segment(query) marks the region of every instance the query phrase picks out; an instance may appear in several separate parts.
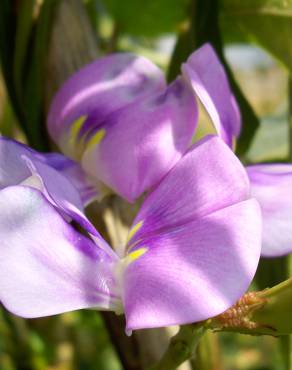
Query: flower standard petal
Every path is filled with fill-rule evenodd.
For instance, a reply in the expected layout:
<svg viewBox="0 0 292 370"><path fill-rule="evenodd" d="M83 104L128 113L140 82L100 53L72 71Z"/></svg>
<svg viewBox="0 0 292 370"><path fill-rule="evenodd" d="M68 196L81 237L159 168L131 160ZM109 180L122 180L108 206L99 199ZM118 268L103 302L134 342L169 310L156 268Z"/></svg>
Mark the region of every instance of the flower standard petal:
<svg viewBox="0 0 292 370"><path fill-rule="evenodd" d="M262 209L263 221L263 236L262 255L268 257L281 256L292 252L292 164L263 164L261 165L246 166L247 173L249 177L251 185L251 193L258 201Z"/></svg>
<svg viewBox="0 0 292 370"><path fill-rule="evenodd" d="M93 131L88 138L85 151L82 157L82 164L85 171L102 181L129 201L133 201L146 191L153 187L175 164L186 150L189 145L197 123L197 105L188 86L178 77L163 93L156 94L132 104L108 116L104 125L99 126L97 131Z"/></svg>
<svg viewBox="0 0 292 370"><path fill-rule="evenodd" d="M103 121L108 114L142 97L164 89L166 83L162 72L146 58L136 56L130 53L117 53L100 59L86 66L75 74L63 86L53 100L48 117L48 129L53 139L60 145L68 146L68 143L70 144L70 140L67 143L62 139L62 134L69 138L70 135L76 137L78 133L81 130L83 134L93 126ZM91 122L90 115L93 115L98 118ZM74 140L71 140L71 145L75 143ZM71 126L75 123L75 128ZM66 151L67 148L61 148ZM73 153L75 148L72 150L69 148ZM69 136L66 136L69 131Z"/></svg>
<svg viewBox="0 0 292 370"><path fill-rule="evenodd" d="M80 70L67 81L53 100L48 119L49 132L65 154L81 162L84 169L98 182L100 181L131 202L155 185L176 162L187 148L191 141L197 121L197 106L191 90L180 77L167 88L162 71L146 59L127 53L125 54L115 54L98 60Z"/></svg>
<svg viewBox="0 0 292 370"><path fill-rule="evenodd" d="M206 44L190 55L186 63L182 65L182 71L183 75L189 83L209 114L219 136L226 142L228 146L232 147L233 138L238 136L240 132L241 122L240 112L236 102L235 98L230 89L227 77L225 73L224 69L215 52L209 44Z"/></svg>
<svg viewBox="0 0 292 370"><path fill-rule="evenodd" d="M186 323L202 320L222 312L232 305L247 289L254 275L259 260L261 240L261 218L260 209L257 202L249 197L249 184L243 167L233 153L218 137L208 137L192 148L168 174L146 199L134 222L134 228L128 244L125 260L127 262L124 273L123 296L128 330Z"/></svg>
<svg viewBox="0 0 292 370"><path fill-rule="evenodd" d="M0 220L1 245L0 256L0 300L7 309L18 315L25 317L34 317L45 316L88 307L98 307L102 309L115 309L119 303L113 271L116 260L96 245L89 239L81 235L65 222L61 216L39 191L23 186L12 186L0 191L0 205L1 209Z"/></svg>

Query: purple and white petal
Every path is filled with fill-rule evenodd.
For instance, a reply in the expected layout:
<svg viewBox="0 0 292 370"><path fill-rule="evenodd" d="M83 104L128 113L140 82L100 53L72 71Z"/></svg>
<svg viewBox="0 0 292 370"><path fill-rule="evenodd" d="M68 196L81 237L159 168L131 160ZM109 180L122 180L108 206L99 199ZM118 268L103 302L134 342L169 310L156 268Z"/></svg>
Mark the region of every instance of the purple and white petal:
<svg viewBox="0 0 292 370"><path fill-rule="evenodd" d="M190 55L186 63L182 65L182 72L184 77L193 89L208 113L216 129L219 136L226 142L228 146L232 147L233 138L239 136L241 125L241 121L240 112L234 96L231 91L225 71L215 52L210 44L206 44Z"/></svg>
<svg viewBox="0 0 292 370"><path fill-rule="evenodd" d="M100 199L102 195L101 192L102 185L97 184L97 181L91 181L78 163L58 153L47 153L43 154L38 153L41 155L41 161L54 168L68 179L75 187L78 191L82 201L84 207L85 207L97 199Z"/></svg>
<svg viewBox="0 0 292 370"><path fill-rule="evenodd" d="M114 310L119 306L120 299L116 289L116 283L113 272L115 267L116 259L106 253L89 239L83 236L68 225L54 208L39 191L28 187L18 186L12 186L0 191L0 233L1 237L0 262L0 300L6 308L17 315L25 317L40 317L83 308L92 307Z"/></svg>
<svg viewBox="0 0 292 370"><path fill-rule="evenodd" d="M15 185L21 182L32 175L29 169L25 164L21 158L22 155L25 155L30 158L34 158L34 151L28 147L16 141L0 136L0 190L6 187L11 185Z"/></svg>
<svg viewBox="0 0 292 370"><path fill-rule="evenodd" d="M119 194L131 202L158 183L161 179L178 161L190 145L197 121L197 105L189 88L179 77L161 93L156 94L127 106L123 109L116 111L107 117L106 122L102 125L87 138L86 149L82 158L82 165L86 172L100 180Z"/></svg>
<svg viewBox="0 0 292 370"><path fill-rule="evenodd" d="M58 209L66 220L71 221L72 219L84 228L88 232L94 235L97 233L96 229L83 213L83 205L79 193L76 188L72 185L68 179L53 168L39 161L30 159L23 155L23 159L31 170L32 176L20 184L24 185L34 187L42 192L50 203ZM34 182L38 178L38 183Z"/></svg>
<svg viewBox="0 0 292 370"><path fill-rule="evenodd" d="M216 136L208 136L195 144L190 149L154 190L147 197L132 225L141 225L132 238L131 243L135 243L135 241L150 233L158 233L166 229L183 224L191 220L198 219L218 210L250 198L250 189L247 174L239 160L222 140Z"/></svg>
<svg viewBox="0 0 292 370"><path fill-rule="evenodd" d="M67 145L62 138L62 134L66 136L66 131L70 130L73 123L81 117L86 117L80 128L82 135L104 121L107 115L140 98L151 95L163 90L166 84L162 71L151 62L145 58L136 56L130 53L117 53L99 59L83 68L75 74L64 84L55 97L51 106L48 118L48 128L51 136L57 143ZM91 115L95 116L92 122Z"/></svg>
<svg viewBox="0 0 292 370"><path fill-rule="evenodd" d="M60 207L62 211L72 217L72 215L69 209L76 209L76 212L83 216L80 211L83 210L83 205L79 194L76 188L71 184L67 178L59 173L53 168L42 163L45 156L33 150L25 145L9 139L1 137L0 140L0 189L14 185L22 184L27 186L34 187L44 192L47 197L54 206ZM38 180L33 176L36 172L39 177ZM88 227L91 231L90 224L88 220ZM92 225L92 230L96 229Z"/></svg>
<svg viewBox="0 0 292 370"><path fill-rule="evenodd" d="M260 209L255 199L250 199L216 211L203 217L161 232L153 236L146 237L133 247L127 258L130 260L125 270L123 299L128 331L144 328L149 328L191 323L207 319L224 311L237 301L247 289L255 273L260 255L261 233L261 220Z"/></svg>
<svg viewBox="0 0 292 370"><path fill-rule="evenodd" d="M292 252L292 164L263 164L245 167L250 180L251 186L251 195L256 198L261 206L263 218L263 235L262 256L271 257L285 255Z"/></svg>
<svg viewBox="0 0 292 370"><path fill-rule="evenodd" d="M31 187L35 187L43 193L46 198L61 214L67 221L73 220L78 223L103 250L110 255L115 255L112 249L101 236L94 226L89 220L83 212L83 206L78 191L70 182L66 177L62 175L53 168L46 165L38 161L32 161L25 157L24 158L32 173L32 178L37 177L39 182L36 187L34 183L30 184L30 178L21 184L26 185Z"/></svg>
<svg viewBox="0 0 292 370"><path fill-rule="evenodd" d="M24 183L29 186L33 184L28 178L36 171L35 167L39 167L40 175L45 186L53 198L62 198L62 202L70 203L79 210L83 210L84 205L97 196L97 192L89 181L84 172L78 164L58 153L40 153L21 143L4 137L0 137L0 189L13 185ZM56 201L59 205L61 203Z"/></svg>
<svg viewBox="0 0 292 370"><path fill-rule="evenodd" d="M255 273L260 254L262 229L260 208L256 200L250 198L249 182L244 167L224 142L216 136L205 138L192 147L145 200L134 222L130 233L124 262L123 299L127 321L127 330L132 330L144 327L155 327L178 324L183 324L203 320L218 314L230 307L247 289Z"/></svg>

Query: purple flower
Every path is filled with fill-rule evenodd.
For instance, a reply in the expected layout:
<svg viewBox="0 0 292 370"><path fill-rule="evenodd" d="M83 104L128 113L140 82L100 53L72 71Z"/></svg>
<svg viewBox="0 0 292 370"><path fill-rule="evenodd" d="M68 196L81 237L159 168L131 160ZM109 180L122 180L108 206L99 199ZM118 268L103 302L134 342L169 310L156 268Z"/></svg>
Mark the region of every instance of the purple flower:
<svg viewBox="0 0 292 370"><path fill-rule="evenodd" d="M114 54L100 59L82 69L66 82L53 100L48 119L48 127L50 134L65 154L81 162L84 170L94 178L104 183L117 193L131 202L156 185L179 160L190 145L197 124L198 110L195 96L198 96L213 120L219 136L231 146L233 138L239 134L240 126L240 116L221 64L210 46L206 45L192 54L182 69L182 75L167 86L162 72L147 59L127 53Z"/></svg>
<svg viewBox="0 0 292 370"><path fill-rule="evenodd" d="M254 165L246 167L247 173L251 183L251 195L256 198L261 206L263 218L263 238L262 255L268 257L279 256L292 253L292 164L262 164L260 165Z"/></svg>
<svg viewBox="0 0 292 370"><path fill-rule="evenodd" d="M75 219L80 223L84 223L84 227L94 230L94 227L89 225L83 213L84 207L98 197L98 192L89 181L83 171L78 164L58 153L41 153L37 152L25 145L13 140L4 137L0 137L0 190L16 185L23 186L28 186L40 190L51 204L60 210L71 219Z"/></svg>
<svg viewBox="0 0 292 370"><path fill-rule="evenodd" d="M258 200L261 207L263 220L263 232L262 255L268 257L284 255L292 252L292 164L266 164L264 165L255 165L246 167L247 172L251 185L251 195ZM240 127L240 114L236 102L227 85L227 79L223 67L218 65L218 60L213 51L209 46L205 46L189 58L186 65L182 67L185 76L189 78L193 88L196 92L204 105L211 118L219 136L231 147L233 138L239 135ZM207 92L205 86L209 86Z"/></svg>
<svg viewBox="0 0 292 370"><path fill-rule="evenodd" d="M267 257L280 256L292 252L292 164L266 164L264 165L255 165L246 167L247 172L251 185L251 195L258 200L261 207L263 220L263 234L262 255ZM185 76L188 76L194 89L204 105L211 118L219 136L230 146L234 137L238 136L240 129L240 115L239 110L232 94L228 91L227 79L223 67L218 67L218 61L213 51L209 46L205 46L188 59L187 64L182 67ZM204 87L208 85L208 92Z"/></svg>
<svg viewBox="0 0 292 370"><path fill-rule="evenodd" d="M265 164L245 167L251 184L251 193L253 197L257 199L261 207L263 220L263 228L262 255L266 257L281 256L292 252L292 164ZM227 79L223 67L219 63L213 51L209 46L205 46L191 56L182 68L184 75L189 77L193 87L210 116L217 131L219 136L231 147L233 138L239 135L240 127L240 114L235 100L228 87ZM208 91L206 92L205 86L208 86Z"/></svg>
<svg viewBox="0 0 292 370"><path fill-rule="evenodd" d="M191 55L182 66L182 75L167 87L161 71L146 59L129 54L117 54L102 58L81 70L64 85L53 101L48 121L48 127L51 135L65 153L81 161L84 170L97 181L101 181L131 202L157 184L161 179L177 162L189 146L195 130L198 116L195 96L200 100L209 115L220 138L230 147L240 132L241 121L239 109L229 86L224 69L211 46L206 44ZM252 194L258 199L262 208L264 229L262 252L263 256L276 256L292 252L292 245L290 236L292 207L290 186L292 182L292 165L274 165L246 167L250 178ZM274 169L279 169L278 174L274 173Z"/></svg>
<svg viewBox="0 0 292 370"><path fill-rule="evenodd" d="M247 289L254 275L260 254L261 236L261 217L258 202L250 197L249 182L245 170L230 149L218 137L207 137L191 148L146 198L134 221L122 256L118 256L102 238L82 213L75 212L81 205L72 186L67 183L64 193L64 176L38 159L37 154L10 141L1 141L0 180L0 232L1 238L0 261L0 300L5 307L16 314L25 317L39 317L89 307L125 312L128 331L141 328L156 327L200 321L220 313L230 307ZM86 235L80 233L67 222L72 218L87 231ZM30 172L40 180L37 184L31 180ZM9 159L14 170L10 170L7 164Z"/></svg>
<svg viewBox="0 0 292 370"><path fill-rule="evenodd" d="M182 69L183 75L188 82L208 113L219 137L229 146L232 147L235 138L239 136L241 127L241 120L240 111L234 96L231 91L225 71L215 52L209 44L206 44L191 55L188 59L186 63L182 65Z"/></svg>

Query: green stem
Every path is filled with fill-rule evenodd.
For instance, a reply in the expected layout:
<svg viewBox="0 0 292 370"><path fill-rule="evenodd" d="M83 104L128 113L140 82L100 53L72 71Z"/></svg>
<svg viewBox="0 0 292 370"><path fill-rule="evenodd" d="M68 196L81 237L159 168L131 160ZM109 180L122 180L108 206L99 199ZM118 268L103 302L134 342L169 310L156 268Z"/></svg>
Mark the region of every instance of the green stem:
<svg viewBox="0 0 292 370"><path fill-rule="evenodd" d="M172 337L169 345L165 353L161 359L151 370L174 370L185 361L189 359L194 356L197 346L206 329L201 324L193 324L181 326L179 333Z"/></svg>
<svg viewBox="0 0 292 370"><path fill-rule="evenodd" d="M292 336L290 335L280 337L280 346L284 368L286 370L292 370ZM288 81L288 102L289 106L288 117L289 147L288 158L287 158L289 162L292 162L292 79L291 74L289 74ZM286 256L286 260L287 266L288 276L292 276L292 260L291 256Z"/></svg>

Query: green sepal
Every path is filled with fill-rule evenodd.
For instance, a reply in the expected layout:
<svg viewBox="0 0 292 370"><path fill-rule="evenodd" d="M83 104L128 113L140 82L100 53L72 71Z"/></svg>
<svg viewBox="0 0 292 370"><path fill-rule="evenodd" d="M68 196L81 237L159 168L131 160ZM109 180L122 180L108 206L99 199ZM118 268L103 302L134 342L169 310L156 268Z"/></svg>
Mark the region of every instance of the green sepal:
<svg viewBox="0 0 292 370"><path fill-rule="evenodd" d="M292 334L292 278L291 278L273 287L257 292L246 293L236 304L226 311L219 315L211 319L206 322L206 327L218 331L239 332L237 333L256 335L267 335L278 336Z"/></svg>

